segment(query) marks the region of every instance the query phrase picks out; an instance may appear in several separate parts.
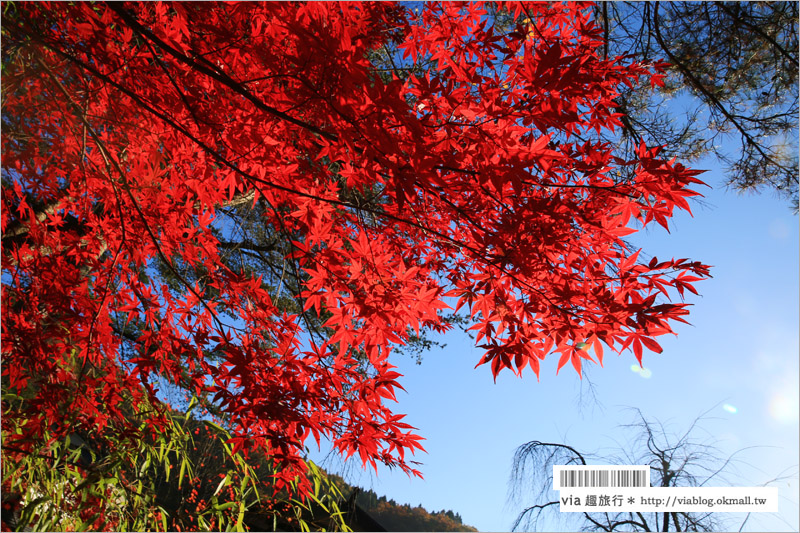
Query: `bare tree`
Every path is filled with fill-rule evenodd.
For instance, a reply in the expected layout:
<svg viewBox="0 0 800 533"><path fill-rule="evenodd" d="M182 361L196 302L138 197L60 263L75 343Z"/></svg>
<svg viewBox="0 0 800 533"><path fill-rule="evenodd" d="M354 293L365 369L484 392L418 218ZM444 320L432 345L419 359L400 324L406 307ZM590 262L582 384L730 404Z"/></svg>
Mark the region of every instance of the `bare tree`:
<svg viewBox="0 0 800 533"><path fill-rule="evenodd" d="M727 456L721 453L717 443L708 436L701 439L703 421L707 419L708 412L695 418L687 430L681 433L672 432L660 422L647 419L639 409L635 409L636 421L621 428L634 435L629 443L605 454L583 453L568 444L531 441L519 447L513 457L509 501L517 506L534 494L535 504L526 505L518 515L512 527L512 531L530 531L551 523L548 519L559 519L559 502L553 487L553 466L598 464L607 465L650 465L650 484L654 487L684 487L731 486L734 479L741 480L736 468L744 463L738 456L750 448L743 448ZM615 512L560 514L562 520L576 520L568 525L568 530L595 531L719 531L742 530L750 517L749 513L737 522L731 515L708 512L671 512L667 513ZM796 471L785 471L763 485L796 477Z"/></svg>

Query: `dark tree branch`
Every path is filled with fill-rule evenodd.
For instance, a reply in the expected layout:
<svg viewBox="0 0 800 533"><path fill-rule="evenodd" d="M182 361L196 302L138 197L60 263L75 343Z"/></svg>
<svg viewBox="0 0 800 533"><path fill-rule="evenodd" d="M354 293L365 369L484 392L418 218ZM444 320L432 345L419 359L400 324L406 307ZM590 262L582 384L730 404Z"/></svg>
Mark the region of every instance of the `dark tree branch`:
<svg viewBox="0 0 800 533"><path fill-rule="evenodd" d="M764 32L757 26L740 17L738 12L732 11L723 2L718 1L714 3L739 23L749 28L754 33L762 38L781 53L786 59L792 63L798 63L798 57L794 56L786 50L776 41L770 36Z"/></svg>
<svg viewBox="0 0 800 533"><path fill-rule="evenodd" d="M228 75L216 68L199 62L177 50L159 38L148 28L144 26L131 14L118 4L109 1L108 7L122 18L136 33L149 40L178 60L191 68L208 76L218 81L249 101L259 109L276 117L282 119L328 139L334 141L338 139L337 135L325 131L318 127L291 116L265 103Z"/></svg>
<svg viewBox="0 0 800 533"><path fill-rule="evenodd" d="M661 34L659 20L659 14L660 4L656 3L654 7L653 20L656 40L667 55L672 63L680 70L686 80L690 82L691 86L701 92L710 103L723 114L740 133L749 145L755 148L763 158L781 168L782 166L765 153L759 142L754 139L747 130L736 119L713 93L707 89L703 83L675 56Z"/></svg>

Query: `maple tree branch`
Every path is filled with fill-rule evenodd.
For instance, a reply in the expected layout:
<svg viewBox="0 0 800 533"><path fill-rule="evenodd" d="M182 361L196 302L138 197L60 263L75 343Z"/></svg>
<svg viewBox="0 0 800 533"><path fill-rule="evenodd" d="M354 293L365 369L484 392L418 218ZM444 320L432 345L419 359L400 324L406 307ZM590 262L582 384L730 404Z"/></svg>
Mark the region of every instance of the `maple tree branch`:
<svg viewBox="0 0 800 533"><path fill-rule="evenodd" d="M290 289L293 293L292 295L300 304L300 310L299 315L305 324L306 330L311 338L312 343L315 343L315 334L319 334L318 328L313 326L311 321L308 316L309 309L304 309L305 300L300 295L301 291L302 277L296 261L290 262L296 285L296 286ZM289 233L284 222L283 217L280 216L276 207L267 202L267 204L276 216L279 226L278 232L282 234L285 242L288 242L292 253L298 250L294 243L294 239L288 237ZM331 376L331 370L328 365L322 362L326 372ZM254 184L254 189L258 189L262 196L262 198L266 196L257 184ZM267 262L271 270L276 274L271 263Z"/></svg>
<svg viewBox="0 0 800 533"><path fill-rule="evenodd" d="M560 188L567 188L590 189L604 191L634 199L638 199L637 196L620 191L612 186L608 187L593 185L565 184L557 184L545 182L538 184L545 187ZM523 180L523 183L534 185L534 184Z"/></svg>
<svg viewBox="0 0 800 533"><path fill-rule="evenodd" d="M536 187L537 186L560 188L582 188L600 190L606 191L628 197L634 199L638 198L636 196L620 191L613 187L607 187L592 185L566 184L557 184L545 182L537 183L525 180L521 180L524 184ZM435 169L447 170L460 173L476 176L480 175L480 173L476 171L466 169L462 169L445 165L435 165Z"/></svg>
<svg viewBox="0 0 800 533"><path fill-rule="evenodd" d="M235 250L242 249L260 252L268 252L275 251L278 249L275 242L268 245L259 245L249 241L245 240L240 242L236 242L218 241L217 245L221 248Z"/></svg>
<svg viewBox="0 0 800 533"><path fill-rule="evenodd" d="M37 60L60 90L71 105L79 111L78 117L86 127L89 134L95 141L107 165L113 166L119 174L123 188L126 192L141 220L159 256L169 269L206 309L214 319L221 332L225 329L214 310L208 304L202 296L197 293L194 289L174 267L163 251L145 216L131 191L126 179L125 173L116 160L110 157L110 153L104 143L88 121L85 116L80 114L80 108L60 81L55 76L41 58L37 58ZM108 178L111 182L116 191L115 181L109 172ZM122 218L119 223L124 223Z"/></svg>
<svg viewBox="0 0 800 533"><path fill-rule="evenodd" d="M93 313L88 334L87 350L78 373L76 392L81 385L87 363L94 365L89 358L89 347L92 345L97 318L105 305L109 292L111 281L113 277L112 273L119 259L119 255L126 242L126 232L119 194L116 184L109 174L117 203L117 209L121 227L121 239L110 268L108 270L109 274L99 304ZM99 137L92 129L85 115L85 111L74 100L60 81L55 76L47 64L38 56L36 60L75 109L84 126L83 132L84 142L86 132L90 134L96 143L100 143ZM105 148L101 146L101 153L108 169L109 162ZM73 405L77 398L77 393L73 400ZM100 254L106 249L105 244ZM85 152L85 144L82 148ZM74 410L73 415L78 413Z"/></svg>
<svg viewBox="0 0 800 533"><path fill-rule="evenodd" d="M432 168L439 170L446 170L455 172L462 173L474 176L478 176L480 173L477 171L467 169L463 169L446 165L436 165Z"/></svg>
<svg viewBox="0 0 800 533"><path fill-rule="evenodd" d="M332 141L338 140L338 136L332 133L323 130L313 125L298 119L267 104L247 90L241 83L235 81L231 77L215 68L204 65L187 56L160 39L148 28L142 25L134 16L114 2L106 2L107 7L116 13L138 34L154 43L184 64L220 82L245 98L259 109L272 115L287 121Z"/></svg>
<svg viewBox="0 0 800 533"><path fill-rule="evenodd" d="M151 30L140 24L135 17L120 7L110 3L109 7L119 15L136 31L149 39L183 63L221 82L243 96L254 104L258 108L322 136L333 141L338 141L338 135L326 132L317 127L294 118L266 104L251 93L247 89L224 73L215 68L208 68L201 65L172 47L153 34ZM434 168L451 170L476 175L480 174L475 171L454 168L443 165L438 165ZM329 105L344 119L360 131L357 124L338 110L329 100ZM480 227L466 215L465 215L471 224ZM459 209L451 204L454 209ZM444 201L449 202L445 197ZM162 68L166 68L162 63ZM187 103L187 107L191 110Z"/></svg>
<svg viewBox="0 0 800 533"><path fill-rule="evenodd" d="M147 46L151 51L152 55L156 60L174 88L176 92L186 108L190 113L196 125L199 125L200 120L199 120L195 111L183 91L178 86L176 81L165 64L162 58L158 55L150 42L146 41ZM203 121L204 124L209 125L209 122Z"/></svg>
<svg viewBox="0 0 800 533"><path fill-rule="evenodd" d="M141 107L186 137L217 161L253 183L261 183L271 188L302 197L350 209L363 209L377 216L383 217L428 232L460 249L467 250L480 262L503 273L520 286L536 294L556 310L578 319L585 319L575 312L557 303L542 290L521 279L507 268L502 262L502 258L492 259L481 250L457 240L441 232L409 219L364 206L355 205L351 203L323 197L274 183L257 177L243 170L237 165L220 154L160 110L156 109L131 90L115 81L92 65L86 63L46 41L40 41L48 48L118 89ZM207 307L205 300L199 297L200 302ZM218 323L217 314L212 314ZM172 269L171 263L165 263ZM178 277L185 284L184 278ZM160 251L158 244L156 249ZM468 173L475 171L464 171Z"/></svg>
<svg viewBox="0 0 800 533"><path fill-rule="evenodd" d="M130 90L114 81L98 70L67 53L54 47L48 43L45 43L49 48L94 74L119 90L144 109L163 121L196 144L214 159L250 181L266 185L271 188L306 198L324 202L332 205L354 209L363 209L376 215L391 219L430 232L460 248L465 248L480 256L481 252L442 233L410 220L392 214L342 201L323 197L274 183L257 177L245 171L210 147L164 113L156 109ZM487 260L488 265L493 263Z"/></svg>
<svg viewBox="0 0 800 533"><path fill-rule="evenodd" d="M9 222L7 230L3 232L1 238L4 246L9 246L15 243L19 244L25 242L30 231L29 225L17 216ZM57 206L63 201L71 202L75 199L68 197L64 197L50 202L42 206L31 205L35 217L38 222L42 222L55 212ZM237 193L231 200L223 202L218 205L222 208L231 207L236 207L252 201L254 197L254 191ZM77 229L83 227L84 224L73 217L67 215L64 227L71 229ZM103 208L102 204L98 204L93 210L94 214L98 215L102 213ZM200 202L196 202L193 207L196 209L200 207ZM33 202L28 201L29 205Z"/></svg>

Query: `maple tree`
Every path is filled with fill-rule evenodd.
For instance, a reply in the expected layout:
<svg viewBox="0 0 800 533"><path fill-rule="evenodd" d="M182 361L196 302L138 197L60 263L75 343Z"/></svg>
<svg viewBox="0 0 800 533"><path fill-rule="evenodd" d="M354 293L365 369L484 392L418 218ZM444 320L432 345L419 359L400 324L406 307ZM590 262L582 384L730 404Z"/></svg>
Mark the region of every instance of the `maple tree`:
<svg viewBox="0 0 800 533"><path fill-rule="evenodd" d="M167 425L167 413L158 407L159 389L174 387L195 398L231 430L233 451L260 450L279 463L277 489L303 478L305 443L325 437L346 457L357 454L365 465L385 464L418 475L404 454L422 448L419 435L387 406L401 386L389 353L423 331L446 332L452 325L443 315L450 307L468 313L491 372L539 370L540 361L553 352L580 372L583 361L603 361L604 346L618 353L629 348L640 362L645 349L661 351L656 339L687 314L686 304L669 301L709 274L707 265L683 259L641 261L622 239L654 221L666 228L675 209L688 210L699 172L659 157L659 148L640 145L632 159L621 159L599 135L622 125L613 101L621 88L645 81L660 85L664 64L643 65L602 56L602 33L585 4L508 4L512 27L497 32L482 4L426 4L418 15L392 3L77 3L6 3L3 24L2 346L4 391L26 400L11 413L20 429L4 441L22 448L43 435L63 436L78 429L134 440ZM128 405L153 404L132 421Z"/></svg>

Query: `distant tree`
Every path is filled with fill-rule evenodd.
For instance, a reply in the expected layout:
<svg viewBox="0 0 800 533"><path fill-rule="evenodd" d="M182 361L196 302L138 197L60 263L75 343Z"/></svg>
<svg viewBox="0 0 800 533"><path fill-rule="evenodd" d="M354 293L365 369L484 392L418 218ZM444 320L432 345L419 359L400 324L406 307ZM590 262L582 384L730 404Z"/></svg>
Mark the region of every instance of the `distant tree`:
<svg viewBox="0 0 800 533"><path fill-rule="evenodd" d="M739 191L772 189L798 206L798 6L795 2L602 2L595 6L595 15L602 25L607 39L604 52L607 57L629 55L644 63L665 61L671 64L663 86L648 87L641 85L628 88L617 100L618 109L627 114L623 138L628 151L635 149L642 138L647 144L664 145L671 154L687 161L710 153L726 166L728 184ZM693 97L689 110L678 110L673 98L685 94ZM738 149L728 150L722 143L727 138L738 139Z"/></svg>
<svg viewBox="0 0 800 533"><path fill-rule="evenodd" d="M374 491L351 486L343 480L340 476L329 474L328 477L342 494L346 495L348 500L352 500L388 531L477 531L474 527L463 524L460 515L450 510L443 510L436 512L428 512L421 503L414 507L407 503L398 504L393 499L387 502L386 496L378 496Z"/></svg>
<svg viewBox="0 0 800 533"><path fill-rule="evenodd" d="M698 437L704 416L697 417L684 433L672 433L661 423L647 418L636 408L637 420L623 428L634 431L635 436L628 447L611 454L585 454L566 444L532 441L518 447L513 460L510 487L510 501L519 502L533 491L539 503L527 506L518 514L511 531L525 531L536 530L548 516L554 518L558 515L559 501L551 496L553 484L552 469L553 465L579 465L594 464L617 465L650 465L650 484L654 487L692 487L730 485L742 449L727 456L722 455L714 442ZM587 531L730 531L734 521L718 513L681 512L661 513L570 513L565 519L576 519L578 524L570 523L569 529ZM767 484L795 476L784 473ZM749 518L749 513L737 527L743 527Z"/></svg>

